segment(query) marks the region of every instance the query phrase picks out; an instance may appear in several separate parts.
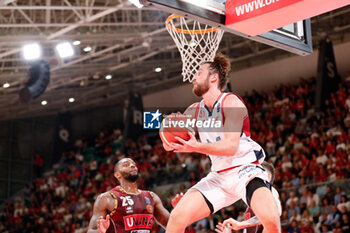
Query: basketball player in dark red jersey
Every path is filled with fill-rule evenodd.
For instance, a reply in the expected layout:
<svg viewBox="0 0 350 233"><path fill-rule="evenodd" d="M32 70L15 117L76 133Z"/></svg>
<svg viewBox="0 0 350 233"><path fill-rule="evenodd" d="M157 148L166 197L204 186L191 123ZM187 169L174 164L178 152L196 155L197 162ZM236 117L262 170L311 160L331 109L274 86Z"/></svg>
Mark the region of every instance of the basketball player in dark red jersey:
<svg viewBox="0 0 350 233"><path fill-rule="evenodd" d="M245 220L241 222L239 222L232 218L230 218L226 220L222 223L217 224L216 232L221 233L231 233L231 229L237 231L243 229L243 233L262 233L264 228L261 224L260 220L256 217L254 213L250 207L249 206L246 210L245 215ZM273 186L272 188L273 180L274 182L275 173L273 165L269 163L264 161L262 164L263 168L264 168L268 171L269 181L268 185L271 189L273 196L274 196L277 207L278 207L279 214L280 216L282 212L282 208L279 199L279 195L277 191Z"/></svg>
<svg viewBox="0 0 350 233"><path fill-rule="evenodd" d="M211 172L188 190L171 213L165 233L182 233L187 226L241 199L251 207L262 223L267 233L281 233L280 218L270 190L265 183L268 179L267 171L260 166L265 157L264 149L250 137L250 131L248 111L243 101L238 95L222 92L226 85L230 68L230 60L222 54L217 54L213 60L204 62L199 68L193 79L193 93L203 99L199 102L194 104L184 112L186 116L190 115L197 123L216 122L221 122L220 127L208 128L196 126L200 140L197 140L193 133L189 133L190 139L186 141L176 136L177 142L167 144L163 141L164 149L187 153L195 152L208 155L211 161Z"/></svg>
<svg viewBox="0 0 350 233"><path fill-rule="evenodd" d="M131 158L126 158L119 161L115 166L114 171L114 175L118 180L121 185L99 195L96 200L93 209L93 215L89 224L88 233L92 233L96 232L103 233L150 233L152 228L154 217L164 230L169 218L169 213L164 207L159 197L154 193L149 191L139 190L136 182L139 175L135 162Z"/></svg>

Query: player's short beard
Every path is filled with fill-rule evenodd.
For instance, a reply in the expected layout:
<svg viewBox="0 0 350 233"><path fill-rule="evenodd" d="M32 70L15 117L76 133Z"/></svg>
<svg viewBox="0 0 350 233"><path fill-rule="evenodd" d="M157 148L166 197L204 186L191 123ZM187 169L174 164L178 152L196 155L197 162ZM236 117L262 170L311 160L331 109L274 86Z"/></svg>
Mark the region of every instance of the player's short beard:
<svg viewBox="0 0 350 233"><path fill-rule="evenodd" d="M193 88L193 92L196 96L201 97L209 90L209 73L208 75L204 81L202 85L201 83L200 86L197 82L197 85Z"/></svg>
<svg viewBox="0 0 350 233"><path fill-rule="evenodd" d="M129 173L130 174L123 174L123 178L128 181L131 182L136 182L139 177L139 174L138 173L134 175Z"/></svg>

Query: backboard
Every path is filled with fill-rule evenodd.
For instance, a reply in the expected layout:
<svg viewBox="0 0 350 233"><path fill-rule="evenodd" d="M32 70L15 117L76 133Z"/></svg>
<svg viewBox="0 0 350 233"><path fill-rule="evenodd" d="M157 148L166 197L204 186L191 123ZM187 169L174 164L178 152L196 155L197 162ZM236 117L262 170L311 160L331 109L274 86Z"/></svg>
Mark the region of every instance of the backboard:
<svg viewBox="0 0 350 233"><path fill-rule="evenodd" d="M233 29L225 25L226 19L225 4L226 0L142 0L142 4L148 4L168 12L173 13L216 27L220 28L227 32L259 42L263 43L300 55L307 55L312 53L312 49L311 28L309 19L301 21L255 36L251 36ZM273 1L275 0L268 0Z"/></svg>

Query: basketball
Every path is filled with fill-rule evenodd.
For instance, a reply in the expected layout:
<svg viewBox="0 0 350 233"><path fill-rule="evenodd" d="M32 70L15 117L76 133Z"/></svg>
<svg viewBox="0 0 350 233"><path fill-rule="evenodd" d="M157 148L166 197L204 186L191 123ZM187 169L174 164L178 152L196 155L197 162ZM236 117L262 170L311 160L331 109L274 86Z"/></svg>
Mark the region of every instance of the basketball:
<svg viewBox="0 0 350 233"><path fill-rule="evenodd" d="M186 141L190 139L190 137L188 133L192 133L195 134L195 133L194 129L187 124L191 119L190 117L182 114L172 114L165 118L162 122L161 127L159 131L159 134L161 139L165 144L170 145L170 143L179 143L179 141L174 137L178 137L181 138Z"/></svg>

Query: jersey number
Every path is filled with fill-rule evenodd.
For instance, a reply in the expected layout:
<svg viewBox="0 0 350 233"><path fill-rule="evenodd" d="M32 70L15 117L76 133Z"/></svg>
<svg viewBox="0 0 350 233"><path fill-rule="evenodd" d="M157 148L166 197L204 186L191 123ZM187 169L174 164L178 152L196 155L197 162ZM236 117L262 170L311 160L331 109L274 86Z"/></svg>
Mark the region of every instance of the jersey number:
<svg viewBox="0 0 350 233"><path fill-rule="evenodd" d="M120 197L122 200L122 205L123 207L128 205L132 206L130 205L134 205L134 201L132 200L130 196L125 196L127 197Z"/></svg>

